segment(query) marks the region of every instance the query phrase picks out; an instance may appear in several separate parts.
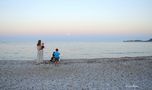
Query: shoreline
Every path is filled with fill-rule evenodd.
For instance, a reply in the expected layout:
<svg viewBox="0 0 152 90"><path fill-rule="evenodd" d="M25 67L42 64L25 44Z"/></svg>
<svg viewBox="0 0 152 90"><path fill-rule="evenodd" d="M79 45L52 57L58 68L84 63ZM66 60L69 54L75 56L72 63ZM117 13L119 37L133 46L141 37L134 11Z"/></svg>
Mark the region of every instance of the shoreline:
<svg viewBox="0 0 152 90"><path fill-rule="evenodd" d="M106 58L108 57L98 58L75 58L77 59L73 58L75 59L70 58L66 59L66 58L60 60L64 61L67 60L65 61L74 60L101 60L102 59L103 60L108 59L112 60L110 59L123 59L127 58L125 59L134 58L151 58L152 56L125 56L121 57L112 57ZM24 59L26 60L0 60L1 61L36 61L36 59L32 60L28 60ZM45 59L44 61L49 61Z"/></svg>
<svg viewBox="0 0 152 90"><path fill-rule="evenodd" d="M42 64L36 65L34 60L0 60L0 86L1 90L102 90L137 90L151 90L152 88L152 56L141 56L139 57L131 57L111 58L107 58L85 59L65 59L61 60L60 64L56 66L53 64ZM46 62L49 60L45 60Z"/></svg>

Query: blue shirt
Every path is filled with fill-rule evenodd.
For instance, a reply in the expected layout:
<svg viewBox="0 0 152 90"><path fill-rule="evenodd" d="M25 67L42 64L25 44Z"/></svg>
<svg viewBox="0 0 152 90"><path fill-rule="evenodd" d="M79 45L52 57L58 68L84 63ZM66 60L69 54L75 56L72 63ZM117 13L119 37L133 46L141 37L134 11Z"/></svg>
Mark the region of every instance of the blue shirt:
<svg viewBox="0 0 152 90"><path fill-rule="evenodd" d="M54 57L56 58L60 58L60 53L57 51L54 52Z"/></svg>

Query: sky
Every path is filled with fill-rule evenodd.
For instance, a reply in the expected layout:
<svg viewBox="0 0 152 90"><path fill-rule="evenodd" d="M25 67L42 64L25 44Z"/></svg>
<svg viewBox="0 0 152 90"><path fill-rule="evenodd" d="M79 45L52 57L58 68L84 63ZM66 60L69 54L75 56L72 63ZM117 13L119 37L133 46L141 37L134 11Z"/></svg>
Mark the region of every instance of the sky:
<svg viewBox="0 0 152 90"><path fill-rule="evenodd" d="M21 36L35 36L37 37L42 36L40 37L47 36L53 36L57 37L61 36L65 36L69 38L75 36L79 37L81 40L82 36L85 36L91 38L96 37L93 39L97 39L98 37L107 39L109 38L114 39L112 38L118 39L122 38L127 39L126 37L131 38L129 37L140 39L151 38L152 34L152 0L0 0L0 38L4 37L8 38L11 36Z"/></svg>

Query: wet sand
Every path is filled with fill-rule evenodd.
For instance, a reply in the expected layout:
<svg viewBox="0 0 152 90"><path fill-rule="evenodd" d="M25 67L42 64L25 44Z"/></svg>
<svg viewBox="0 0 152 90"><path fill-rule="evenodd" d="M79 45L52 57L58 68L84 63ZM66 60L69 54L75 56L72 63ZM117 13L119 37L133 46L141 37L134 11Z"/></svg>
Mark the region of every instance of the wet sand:
<svg viewBox="0 0 152 90"><path fill-rule="evenodd" d="M18 60L0 60L0 90L152 90L152 56L145 56L141 57L131 57L113 58L109 58L87 59L69 59L61 60L60 64L56 66L53 64L36 64L35 61L30 61L26 60L22 61Z"/></svg>

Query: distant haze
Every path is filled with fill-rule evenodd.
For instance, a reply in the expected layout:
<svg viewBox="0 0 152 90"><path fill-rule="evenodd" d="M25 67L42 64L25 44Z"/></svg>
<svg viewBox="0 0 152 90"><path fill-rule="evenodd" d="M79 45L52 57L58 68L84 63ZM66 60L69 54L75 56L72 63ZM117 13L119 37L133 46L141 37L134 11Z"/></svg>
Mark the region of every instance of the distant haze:
<svg viewBox="0 0 152 90"><path fill-rule="evenodd" d="M151 38L152 34L152 0L0 0L0 40L19 39L42 39L49 40L53 38L53 40L61 40L59 41L65 40L70 41L74 40L99 41L120 41L126 39L147 39Z"/></svg>

